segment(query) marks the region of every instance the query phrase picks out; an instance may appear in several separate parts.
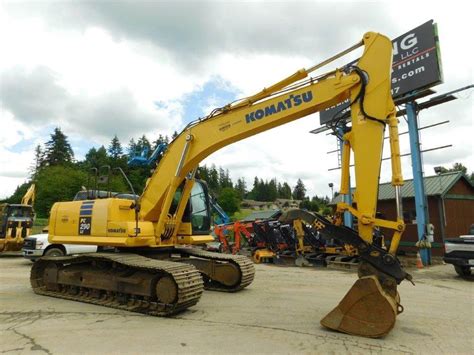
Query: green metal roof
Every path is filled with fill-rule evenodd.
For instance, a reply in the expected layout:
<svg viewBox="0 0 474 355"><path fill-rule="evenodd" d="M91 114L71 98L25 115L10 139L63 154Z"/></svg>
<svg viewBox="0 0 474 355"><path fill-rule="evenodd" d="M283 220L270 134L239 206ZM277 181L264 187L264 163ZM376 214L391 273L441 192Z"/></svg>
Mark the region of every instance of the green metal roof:
<svg viewBox="0 0 474 355"><path fill-rule="evenodd" d="M428 196L445 195L460 178L465 178L462 172L448 172L439 175L429 176L424 178L425 194ZM390 182L379 184L379 189L378 200L388 200L395 199L395 189ZM407 198L414 197L414 188L413 179L405 180L405 184L401 187L401 193L403 198ZM335 204L342 201L342 196L339 195L331 201L331 204ZM472 186L472 185L468 179L465 180ZM352 194L356 188L352 188Z"/></svg>
<svg viewBox="0 0 474 355"><path fill-rule="evenodd" d="M244 222L248 222L257 220L262 220L271 218L275 216L281 212L280 210L267 210L265 211L260 211L254 212L249 215L243 219Z"/></svg>

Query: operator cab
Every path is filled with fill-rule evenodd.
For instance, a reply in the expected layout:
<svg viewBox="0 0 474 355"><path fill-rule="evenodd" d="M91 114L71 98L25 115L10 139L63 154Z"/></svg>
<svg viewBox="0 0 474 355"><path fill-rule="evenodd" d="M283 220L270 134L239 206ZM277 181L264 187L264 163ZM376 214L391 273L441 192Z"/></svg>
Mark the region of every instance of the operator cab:
<svg viewBox="0 0 474 355"><path fill-rule="evenodd" d="M190 194L190 198L186 207L182 220L185 223L191 223L193 235L206 235L210 233L211 227L211 206L207 184L202 180L196 179ZM182 194L183 184L176 191L170 209L170 215L175 213Z"/></svg>

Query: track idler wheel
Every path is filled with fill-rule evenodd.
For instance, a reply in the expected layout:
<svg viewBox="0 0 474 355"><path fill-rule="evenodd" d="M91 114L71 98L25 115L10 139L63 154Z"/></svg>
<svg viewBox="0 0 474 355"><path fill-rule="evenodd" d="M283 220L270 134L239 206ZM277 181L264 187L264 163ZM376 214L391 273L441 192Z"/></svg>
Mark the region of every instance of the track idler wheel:
<svg viewBox="0 0 474 355"><path fill-rule="evenodd" d="M176 299L178 295L178 289L176 283L172 279L172 278L168 276L163 276L165 277L160 278L156 285L156 294L159 301L165 303L169 304L173 303Z"/></svg>
<svg viewBox="0 0 474 355"><path fill-rule="evenodd" d="M335 308L321 320L321 325L327 328L341 332L353 335L376 338L384 336L389 333L394 326L398 309L397 301L386 292L385 292L376 276L365 276L358 279L336 308Z"/></svg>

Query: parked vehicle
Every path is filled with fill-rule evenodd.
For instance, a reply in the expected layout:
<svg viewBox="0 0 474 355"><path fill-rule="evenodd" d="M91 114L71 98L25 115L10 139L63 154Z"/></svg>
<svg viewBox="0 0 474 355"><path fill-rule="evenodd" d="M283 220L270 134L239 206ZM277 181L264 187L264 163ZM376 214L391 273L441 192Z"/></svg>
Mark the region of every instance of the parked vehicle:
<svg viewBox="0 0 474 355"><path fill-rule="evenodd" d="M472 270L474 267L474 224L470 226L469 235L463 235L458 238L451 238L445 240L445 253L444 260L446 263L453 264L454 268L458 275L463 276L468 276L472 274Z"/></svg>
<svg viewBox="0 0 474 355"><path fill-rule="evenodd" d="M21 201L21 204L14 204L4 203L0 204L0 252L5 251L19 251L22 249L24 238L30 235L35 218L35 213L33 207L35 199L35 184L32 184L28 189Z"/></svg>
<svg viewBox="0 0 474 355"><path fill-rule="evenodd" d="M34 261L43 256L62 256L76 254L97 252L98 247L94 245L62 244L50 244L48 241L48 236L47 232L42 234L33 235L24 239L24 244L22 250L23 256L29 260Z"/></svg>

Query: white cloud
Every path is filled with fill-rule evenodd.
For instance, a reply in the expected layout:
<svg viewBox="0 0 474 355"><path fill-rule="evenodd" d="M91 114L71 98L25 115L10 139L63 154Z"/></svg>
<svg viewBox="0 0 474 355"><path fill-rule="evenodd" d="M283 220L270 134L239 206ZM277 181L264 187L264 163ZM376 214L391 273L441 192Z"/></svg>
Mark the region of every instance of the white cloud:
<svg viewBox="0 0 474 355"><path fill-rule="evenodd" d="M463 3L449 7L432 1L429 6L410 2L410 10L400 15L401 5L389 3L305 2L297 5L268 3L246 4L215 3L203 5L186 3L174 7L171 3L157 5L105 3L75 3L9 4L0 6L0 46L2 53L0 67L2 95L1 122L11 129L0 131L0 198L10 194L20 181L7 176L27 177L34 146L47 140L42 131L46 125L61 125L76 142L84 138L105 146L116 132L125 145L130 136L145 133L152 139L159 133L170 134L182 126L183 98L217 76L243 96L253 94L301 68L310 66L356 42L366 30L375 30L395 37L432 18L438 23L445 83L436 90L443 92L473 83L472 47L465 42L460 50L459 36L465 32L465 25L470 22L470 13ZM328 182L339 184L339 171L326 171L337 165L336 155L326 155L326 151L337 149L335 139L324 134L312 135L307 132L319 125L318 115L314 115L221 149L205 161L228 168L234 179L244 175L250 187L255 175L267 179L275 178L294 184L300 176L311 194L329 194ZM473 169L472 143L473 113L472 98L461 100L424 111L420 115L420 126L449 118L450 124L421 132L424 149L452 143L454 148L427 153L424 157L426 174L431 175L433 165L452 165L456 160ZM410 158L403 158L404 175L411 178ZM389 163L383 162L382 181L389 180ZM410 151L407 136L402 136L402 153ZM198 104L209 111L215 102L211 99ZM26 141L30 142L21 148L10 149ZM158 109L153 102L163 103Z"/></svg>

